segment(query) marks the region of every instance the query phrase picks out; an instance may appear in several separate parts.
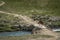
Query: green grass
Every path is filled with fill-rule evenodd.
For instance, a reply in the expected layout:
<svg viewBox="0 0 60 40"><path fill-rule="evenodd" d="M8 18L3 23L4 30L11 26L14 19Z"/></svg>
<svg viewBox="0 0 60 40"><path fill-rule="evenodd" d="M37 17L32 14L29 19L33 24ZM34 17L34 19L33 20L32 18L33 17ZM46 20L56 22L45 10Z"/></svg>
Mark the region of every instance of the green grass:
<svg viewBox="0 0 60 40"><path fill-rule="evenodd" d="M60 7L59 3L60 5L60 0L49 0L48 2L48 0L44 2L44 0L43 1L39 0L28 0L30 1L26 0L2 0L6 2L6 4L1 7L0 6L0 10L8 11L9 12L13 12L19 14L28 15L32 14L36 14L49 15L60 16L60 10L59 12L60 8ZM33 9L33 13L32 11ZM45 4L46 3L48 4ZM44 6L41 6L42 5Z"/></svg>
<svg viewBox="0 0 60 40"><path fill-rule="evenodd" d="M18 25L21 24L17 21L21 20L11 15L4 14L0 13L0 31L12 31L17 30L17 28L15 29L10 28L14 26L14 25ZM18 23L17 24L17 22L18 22Z"/></svg>

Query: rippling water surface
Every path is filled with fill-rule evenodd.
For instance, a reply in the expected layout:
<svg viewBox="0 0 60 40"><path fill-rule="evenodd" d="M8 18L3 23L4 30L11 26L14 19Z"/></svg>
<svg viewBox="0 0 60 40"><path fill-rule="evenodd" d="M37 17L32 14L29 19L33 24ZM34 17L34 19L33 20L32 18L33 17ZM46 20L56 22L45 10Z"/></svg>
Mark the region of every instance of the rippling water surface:
<svg viewBox="0 0 60 40"><path fill-rule="evenodd" d="M2 32L1 31L0 36L21 36L31 34L31 32L23 31L18 31L14 32Z"/></svg>

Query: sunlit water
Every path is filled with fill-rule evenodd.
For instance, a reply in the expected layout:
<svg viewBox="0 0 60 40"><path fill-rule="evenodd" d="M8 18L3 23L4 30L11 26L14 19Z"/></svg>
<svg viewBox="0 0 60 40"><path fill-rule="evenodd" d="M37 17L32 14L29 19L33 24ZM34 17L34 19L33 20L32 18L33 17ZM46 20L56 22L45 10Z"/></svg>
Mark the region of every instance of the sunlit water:
<svg viewBox="0 0 60 40"><path fill-rule="evenodd" d="M2 32L1 31L0 36L21 36L31 34L31 32L23 31L18 31L14 32Z"/></svg>
<svg viewBox="0 0 60 40"><path fill-rule="evenodd" d="M60 27L59 29L53 29L53 31L60 31Z"/></svg>

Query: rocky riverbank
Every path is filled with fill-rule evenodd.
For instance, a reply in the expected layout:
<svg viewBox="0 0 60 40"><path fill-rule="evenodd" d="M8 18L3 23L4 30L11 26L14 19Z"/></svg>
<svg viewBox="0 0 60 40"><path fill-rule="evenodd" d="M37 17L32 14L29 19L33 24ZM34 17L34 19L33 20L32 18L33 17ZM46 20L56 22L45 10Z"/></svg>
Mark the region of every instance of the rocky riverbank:
<svg viewBox="0 0 60 40"><path fill-rule="evenodd" d="M4 32L7 31L7 32L12 32L12 31L22 31L23 30L23 31L31 31L35 28L32 24L31 25L24 23L24 20L20 19L18 17L14 17L13 16L11 17L9 15L6 16L6 14L5 15L2 14L0 15L0 32ZM38 22L38 24L40 23L40 24L43 24L47 26L47 28L54 28L54 24L56 28L57 28L56 26L59 26L60 25L60 17L57 16L49 16L49 15L36 15L35 14L30 17L35 21ZM2 17L1 15L3 15ZM4 15L5 17L3 17ZM10 18L8 18L9 16ZM13 17L13 18L12 18ZM3 19L4 18L4 19Z"/></svg>
<svg viewBox="0 0 60 40"><path fill-rule="evenodd" d="M60 25L60 17L59 16L55 16L45 15L38 15L34 14L31 18L35 21L39 21L38 22L40 21L40 23L43 22L43 24L47 26L48 27L54 26L53 27L55 26L56 27Z"/></svg>

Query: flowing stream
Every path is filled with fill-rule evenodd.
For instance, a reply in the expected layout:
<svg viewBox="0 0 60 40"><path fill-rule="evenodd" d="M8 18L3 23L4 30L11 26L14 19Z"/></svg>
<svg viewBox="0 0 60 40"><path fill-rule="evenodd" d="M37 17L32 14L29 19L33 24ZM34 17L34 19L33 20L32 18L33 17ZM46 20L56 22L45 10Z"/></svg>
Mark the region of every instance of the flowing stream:
<svg viewBox="0 0 60 40"><path fill-rule="evenodd" d="M2 32L1 31L0 36L22 36L31 34L31 32L25 31L17 31L13 32ZM60 31L60 29L53 29L53 31Z"/></svg>
<svg viewBox="0 0 60 40"><path fill-rule="evenodd" d="M58 29L54 29L52 30L57 32L58 30L60 33L60 28Z"/></svg>
<svg viewBox="0 0 60 40"><path fill-rule="evenodd" d="M22 36L31 34L31 32L25 31L17 31L13 32L2 32L1 31L0 36Z"/></svg>

